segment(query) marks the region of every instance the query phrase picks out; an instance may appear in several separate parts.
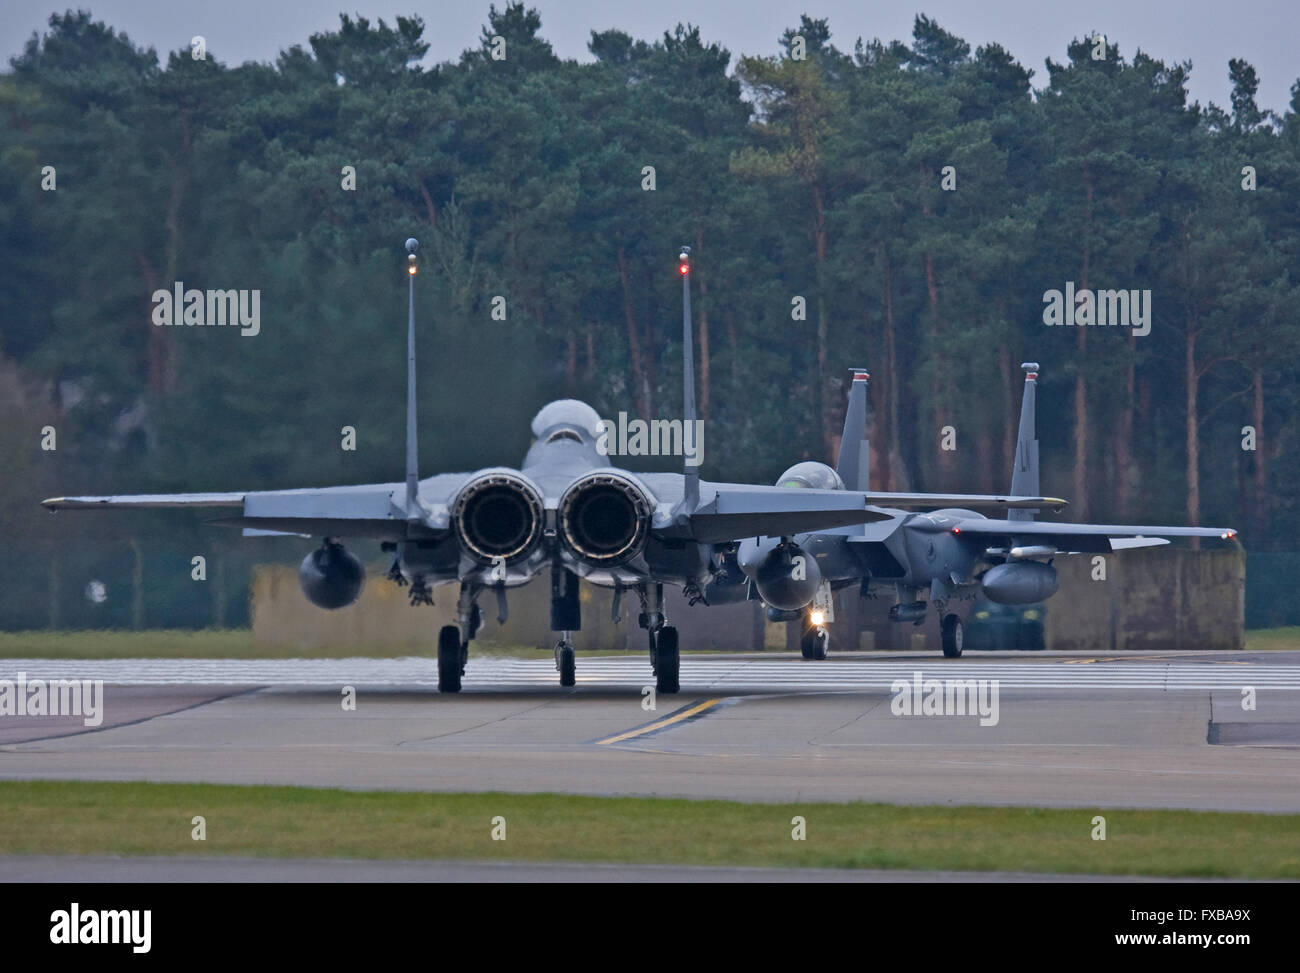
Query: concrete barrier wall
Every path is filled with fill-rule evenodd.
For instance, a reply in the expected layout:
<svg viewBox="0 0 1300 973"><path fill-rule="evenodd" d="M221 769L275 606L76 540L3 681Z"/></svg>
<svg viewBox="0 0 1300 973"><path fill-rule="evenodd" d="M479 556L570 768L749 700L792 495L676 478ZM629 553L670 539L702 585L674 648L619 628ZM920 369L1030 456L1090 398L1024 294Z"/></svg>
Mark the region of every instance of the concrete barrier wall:
<svg viewBox="0 0 1300 973"><path fill-rule="evenodd" d="M435 642L438 628L455 622L456 584L434 588L435 606L410 607L406 589L371 574L357 603L338 611L325 611L308 603L299 589L296 567L264 564L256 569L252 587L252 625L255 642L302 647L353 645L405 646L427 652ZM679 589L665 587L665 603L669 617L680 630L683 647L725 650L762 648L765 635L761 606L756 602L710 607L688 606ZM550 631L549 575L545 572L528 585L507 591L509 614L505 625L498 624L495 595L489 591L479 599L484 621L476 640L492 645L552 647L558 636ZM622 620L618 625L611 620L612 591L581 583L582 629L573 634L574 645L581 650L648 650L647 634L636 625L640 604L634 592L625 592L620 608ZM784 645L783 625L776 636Z"/></svg>
<svg viewBox="0 0 1300 973"><path fill-rule="evenodd" d="M1096 652L1169 649L1239 649L1244 643L1245 556L1240 550L1210 551L1158 548L1105 556L1105 580L1093 580L1092 556L1057 557L1061 580L1060 591L1046 603L1047 648ZM457 589L453 584L435 589L435 606L409 607L406 589L372 574L357 604L336 612L317 609L303 598L293 566L266 565L256 568L253 585L253 631L256 642L303 648L344 645L402 647L426 653L433 646L438 628L453 623ZM740 650L798 649L799 623L766 623L759 602L688 607L678 588L665 588L665 602L670 621L679 628L683 649ZM889 622L887 614L894 592L884 588L875 599L861 599L855 586L836 593L832 649L940 651L938 621L933 612L922 626ZM495 597L489 592L480 599L484 623L477 640L492 645L551 647L557 637L549 631L549 579L544 573L529 585L508 591L509 617L504 625L497 624ZM583 583L580 587L583 626L573 637L578 649L646 651L646 634L635 624L640 605L634 593L624 593L620 625L610 619L612 592ZM954 611L968 618L974 597L951 602Z"/></svg>
<svg viewBox="0 0 1300 973"><path fill-rule="evenodd" d="M1092 557L1083 555L1056 559L1061 572L1061 591L1047 603L1047 638L1049 648L1090 651L1189 649L1234 650L1244 646L1245 586L1245 556L1243 550L1191 550L1168 548L1151 548L1124 552L1105 557L1106 580L1092 580Z"/></svg>

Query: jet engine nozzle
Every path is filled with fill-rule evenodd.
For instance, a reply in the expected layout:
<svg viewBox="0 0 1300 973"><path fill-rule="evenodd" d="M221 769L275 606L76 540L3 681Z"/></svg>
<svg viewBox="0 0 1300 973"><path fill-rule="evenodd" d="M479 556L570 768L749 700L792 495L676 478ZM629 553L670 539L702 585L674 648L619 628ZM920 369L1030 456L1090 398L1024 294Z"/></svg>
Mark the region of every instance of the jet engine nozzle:
<svg viewBox="0 0 1300 973"><path fill-rule="evenodd" d="M620 475L602 472L589 474L571 484L560 499L557 519L561 541L573 555L590 564L611 568L625 563L642 552L649 530L653 506L645 492L631 480Z"/></svg>
<svg viewBox="0 0 1300 973"><path fill-rule="evenodd" d="M753 581L758 594L768 606L783 611L796 611L811 603L822 580L821 572L815 558L797 544L789 542L776 545L765 551L758 547L751 551L742 545L741 560L742 569Z"/></svg>
<svg viewBox="0 0 1300 973"><path fill-rule="evenodd" d="M459 491L451 507L451 517L460 547L483 565L492 564L499 558L514 562L530 555L541 542L545 516L541 493L531 481L516 472L505 470L490 470L473 478Z"/></svg>
<svg viewBox="0 0 1300 973"><path fill-rule="evenodd" d="M1014 561L995 566L983 575L981 585L984 594L989 600L999 604L1010 605L1028 604L1045 600L1056 592L1059 580L1056 570L1049 565L1031 561Z"/></svg>
<svg viewBox="0 0 1300 973"><path fill-rule="evenodd" d="M340 544L327 539L324 545L306 556L301 563L299 570L300 585L305 596L312 604L324 609L337 609L345 607L356 601L363 587L365 571L359 559Z"/></svg>

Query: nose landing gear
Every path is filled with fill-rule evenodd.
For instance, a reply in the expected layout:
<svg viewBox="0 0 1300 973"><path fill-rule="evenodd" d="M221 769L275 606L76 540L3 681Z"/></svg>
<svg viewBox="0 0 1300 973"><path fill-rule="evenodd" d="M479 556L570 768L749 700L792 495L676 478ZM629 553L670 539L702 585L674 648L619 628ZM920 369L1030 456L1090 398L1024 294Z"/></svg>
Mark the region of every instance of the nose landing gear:
<svg viewBox="0 0 1300 973"><path fill-rule="evenodd" d="M801 640L801 649L802 657L807 660L824 660L828 657L829 635L825 625L818 625L806 631Z"/></svg>
<svg viewBox="0 0 1300 973"><path fill-rule="evenodd" d="M570 631L564 631L562 638L556 645L554 650L555 666L560 675L560 685L567 688L576 685L576 659L574 646L570 640Z"/></svg>

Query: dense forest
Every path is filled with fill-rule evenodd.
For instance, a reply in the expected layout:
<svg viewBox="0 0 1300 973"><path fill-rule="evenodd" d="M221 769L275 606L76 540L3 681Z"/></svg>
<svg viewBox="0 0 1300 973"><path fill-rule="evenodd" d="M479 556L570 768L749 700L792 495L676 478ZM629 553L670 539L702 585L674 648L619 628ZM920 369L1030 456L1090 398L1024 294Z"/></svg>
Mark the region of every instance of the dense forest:
<svg viewBox="0 0 1300 973"><path fill-rule="evenodd" d="M455 62L424 67L423 21L349 18L266 64L224 65L220 50L154 53L86 13L56 14L0 77L0 488L0 629L73 622L88 558L111 559L119 576L136 575L133 621L173 620L193 549L253 560L286 544L214 537L187 518L48 518L36 504L48 494L262 488L399 479L402 472L406 287L404 238L418 236L422 473L518 462L528 444L528 418L549 398L579 396L608 416L673 417L682 407L677 247L693 247L699 408L706 421L704 476L768 483L798 459L833 460L851 367L870 368L874 488L1004 491L1009 483L1023 359L1038 360L1045 491L1069 498L1073 519L1234 525L1251 551L1293 551L1300 518L1300 432L1296 411L1300 248L1300 82L1284 116L1258 108L1256 70L1240 59L1196 68L1229 73L1230 106L1191 104L1185 88L1191 64L1163 64L1111 37L1081 37L1038 72L996 44L976 49L922 15L909 42L859 39L842 48L826 21L803 16L767 52L741 55L681 24L650 43L614 29L591 33L589 62L557 58L536 12L513 4L489 11L480 39ZM260 330L156 326L154 292L184 288L258 290ZM1045 293L1068 289L1150 292L1144 326L1048 326ZM217 607L180 620L239 619L245 561L229 560ZM147 559L179 558L169 584L139 584ZM356 429L356 449L340 449L343 426Z"/></svg>

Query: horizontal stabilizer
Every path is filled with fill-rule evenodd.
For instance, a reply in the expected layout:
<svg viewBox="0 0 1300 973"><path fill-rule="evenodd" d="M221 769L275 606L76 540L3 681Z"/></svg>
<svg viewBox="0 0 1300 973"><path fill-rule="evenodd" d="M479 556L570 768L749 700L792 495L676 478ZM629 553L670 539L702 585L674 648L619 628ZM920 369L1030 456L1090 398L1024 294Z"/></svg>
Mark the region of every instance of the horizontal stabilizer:
<svg viewBox="0 0 1300 973"><path fill-rule="evenodd" d="M230 518L220 518L206 522L212 526L243 528L247 536L250 530L266 535L282 534L290 535L366 538L397 541L408 537L407 522L399 519L374 520L370 519L355 519L234 517Z"/></svg>
<svg viewBox="0 0 1300 973"><path fill-rule="evenodd" d="M695 511L690 518L691 537L702 543L721 543L751 537L778 537L892 519L889 514L869 509L861 493L833 490L802 489L796 490L756 486L733 486L717 490L713 498Z"/></svg>

